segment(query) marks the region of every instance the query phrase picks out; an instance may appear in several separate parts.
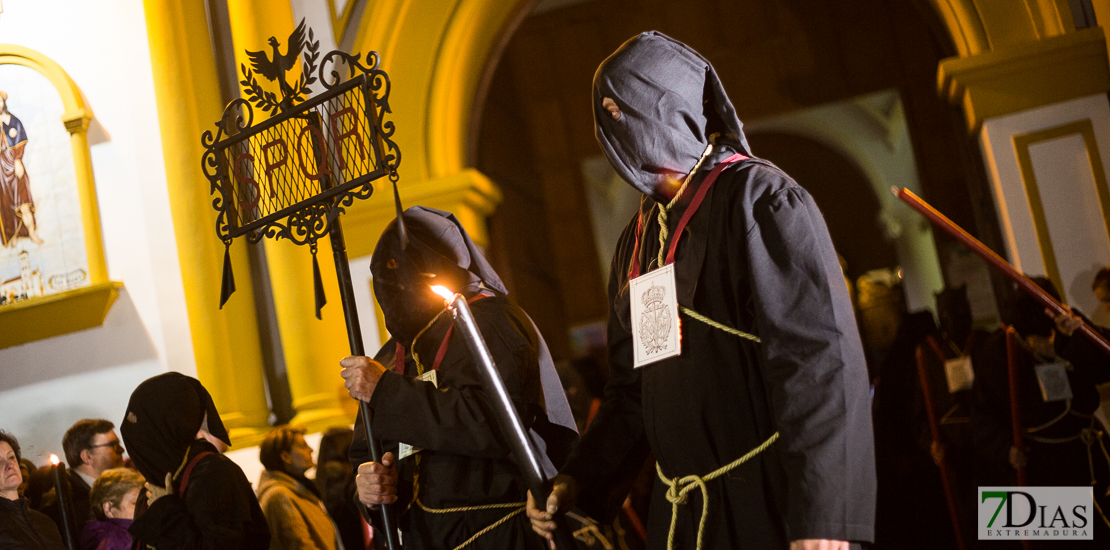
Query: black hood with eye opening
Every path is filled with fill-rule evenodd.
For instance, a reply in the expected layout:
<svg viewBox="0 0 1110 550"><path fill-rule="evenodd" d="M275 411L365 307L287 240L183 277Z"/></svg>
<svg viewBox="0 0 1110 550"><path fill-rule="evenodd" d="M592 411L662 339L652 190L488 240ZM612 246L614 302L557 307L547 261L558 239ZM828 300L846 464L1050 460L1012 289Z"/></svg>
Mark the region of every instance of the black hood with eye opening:
<svg viewBox="0 0 1110 550"><path fill-rule="evenodd" d="M680 175L689 173L706 149L712 135L719 133L730 140L738 152L751 156L739 119L712 65L692 48L659 32L650 31L632 38L601 63L594 76L593 99L596 138L613 168L629 185L650 196L654 196L654 189L664 174ZM604 98L611 98L621 111L618 120L603 105Z"/></svg>
<svg viewBox="0 0 1110 550"><path fill-rule="evenodd" d="M386 326L392 336L405 347L409 347L413 338L443 307L443 299L431 292L430 285L441 285L454 292L470 295L484 288L500 296L508 295L504 284L463 228L460 222L450 213L421 206L413 206L403 213L408 240L407 244L403 243L400 226L395 218L384 230L371 259L371 269L375 294L384 314Z"/></svg>

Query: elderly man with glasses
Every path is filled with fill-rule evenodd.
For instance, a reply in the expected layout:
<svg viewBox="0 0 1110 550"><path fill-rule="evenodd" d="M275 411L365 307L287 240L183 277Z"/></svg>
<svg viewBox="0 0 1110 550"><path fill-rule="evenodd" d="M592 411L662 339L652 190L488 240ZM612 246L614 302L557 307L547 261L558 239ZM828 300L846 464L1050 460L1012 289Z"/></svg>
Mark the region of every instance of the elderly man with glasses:
<svg viewBox="0 0 1110 550"><path fill-rule="evenodd" d="M68 472L72 495L71 507L74 514L77 532L81 532L85 522L93 518L90 506L90 494L92 485L103 471L123 466L124 449L111 421L103 419L81 419L67 430L63 438L62 445L69 468ZM61 516L56 498L51 491L44 498L44 503L41 511L49 516L61 527Z"/></svg>

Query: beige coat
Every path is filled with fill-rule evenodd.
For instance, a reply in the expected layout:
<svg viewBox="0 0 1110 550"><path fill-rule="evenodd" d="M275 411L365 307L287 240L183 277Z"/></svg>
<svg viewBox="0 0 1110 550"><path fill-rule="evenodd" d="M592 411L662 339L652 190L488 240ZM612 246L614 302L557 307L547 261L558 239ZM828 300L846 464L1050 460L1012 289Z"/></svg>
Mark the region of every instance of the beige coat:
<svg viewBox="0 0 1110 550"><path fill-rule="evenodd" d="M336 529L323 504L312 492L292 477L282 472L268 470L264 470L260 477L258 489L258 499L270 528L271 538L270 550L294 550L305 549L342 550L342 545L338 538Z"/></svg>

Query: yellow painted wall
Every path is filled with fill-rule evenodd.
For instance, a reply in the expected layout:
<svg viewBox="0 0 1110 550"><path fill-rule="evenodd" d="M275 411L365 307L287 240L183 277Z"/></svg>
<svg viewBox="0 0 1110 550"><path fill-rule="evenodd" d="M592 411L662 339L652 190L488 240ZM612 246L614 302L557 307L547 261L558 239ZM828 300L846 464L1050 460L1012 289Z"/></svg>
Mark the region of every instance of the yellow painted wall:
<svg viewBox="0 0 1110 550"><path fill-rule="evenodd" d="M269 414L263 382L262 359L246 249L241 245L231 247L233 270L238 273L236 294L221 311L218 306L224 248L214 232L216 213L212 208L208 182L199 168L203 149L200 138L203 131L212 130L222 108L203 0L146 0L145 7L171 211L179 256L198 377L209 390L235 442L250 440L266 427Z"/></svg>

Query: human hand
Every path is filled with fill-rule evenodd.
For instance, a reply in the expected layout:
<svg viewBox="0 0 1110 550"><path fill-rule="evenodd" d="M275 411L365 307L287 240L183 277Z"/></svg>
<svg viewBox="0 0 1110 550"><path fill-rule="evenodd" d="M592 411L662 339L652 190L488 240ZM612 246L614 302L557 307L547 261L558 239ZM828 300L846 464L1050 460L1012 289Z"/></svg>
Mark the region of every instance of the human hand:
<svg viewBox="0 0 1110 550"><path fill-rule="evenodd" d="M359 501L368 507L375 508L383 504L391 504L397 500L398 471L393 453L387 451L382 458L381 463L373 462L367 462L360 465L356 478L356 484Z"/></svg>
<svg viewBox="0 0 1110 550"><path fill-rule="evenodd" d="M382 375L386 372L386 368L378 362L367 357L359 356L349 356L340 361L342 368L341 375L351 397L366 402L370 401L374 390Z"/></svg>
<svg viewBox="0 0 1110 550"><path fill-rule="evenodd" d="M527 514L531 522L533 530L538 534L548 540L550 546L554 550L554 533L556 526L554 519L555 515L566 511L575 505L578 495L578 488L576 480L572 477L565 475L558 475L552 480L553 488L547 500L546 510L541 510L537 508L533 495L529 490L527 498Z"/></svg>
<svg viewBox="0 0 1110 550"><path fill-rule="evenodd" d="M164 487L160 487L147 482L145 486L148 496L148 505L153 503L162 496L174 494L173 489L172 473L167 473L164 482L165 483Z"/></svg>
<svg viewBox="0 0 1110 550"><path fill-rule="evenodd" d="M930 453L935 464L939 466L944 461L945 455L945 445L942 443L934 441L930 447Z"/></svg>
<svg viewBox="0 0 1110 550"><path fill-rule="evenodd" d="M849 543L846 541L822 539L803 539L790 542L789 550L849 550Z"/></svg>
<svg viewBox="0 0 1110 550"><path fill-rule="evenodd" d="M1069 337L1084 324L1081 318L1073 313L1068 305L1063 305L1064 311L1058 314L1054 313L1051 309L1046 308L1044 313L1054 320L1058 332Z"/></svg>
<svg viewBox="0 0 1110 550"><path fill-rule="evenodd" d="M1023 451L1011 446L1009 453L1009 462L1013 469L1018 470L1022 470L1027 466L1028 460L1027 454Z"/></svg>
<svg viewBox="0 0 1110 550"><path fill-rule="evenodd" d="M21 159L16 159L14 164L14 168L16 179L22 179L26 173L24 164Z"/></svg>

